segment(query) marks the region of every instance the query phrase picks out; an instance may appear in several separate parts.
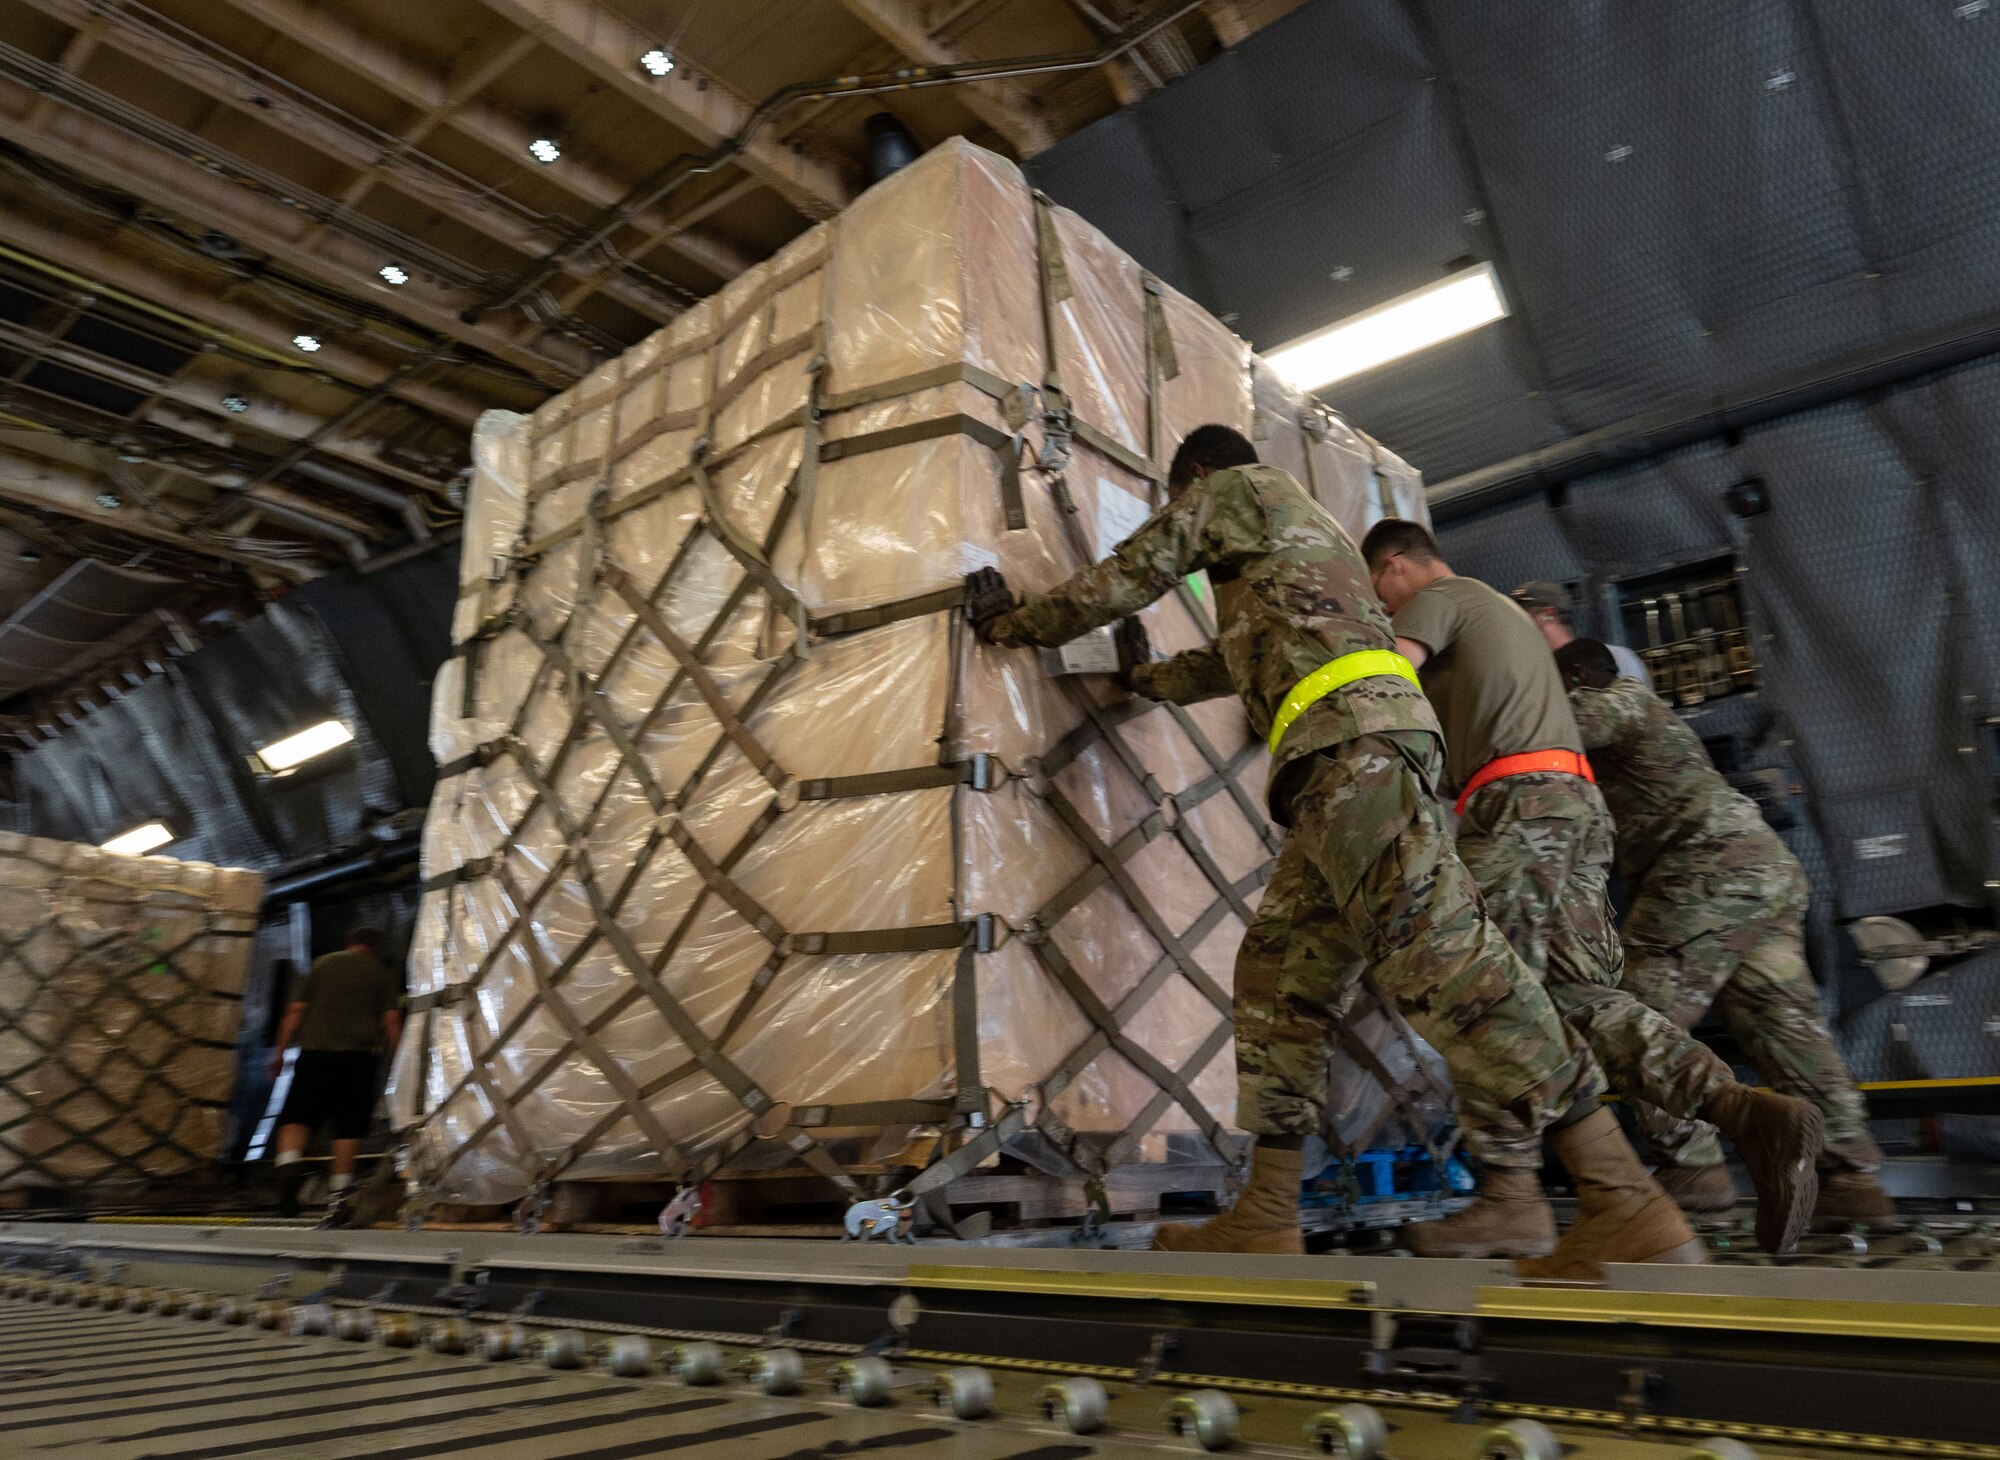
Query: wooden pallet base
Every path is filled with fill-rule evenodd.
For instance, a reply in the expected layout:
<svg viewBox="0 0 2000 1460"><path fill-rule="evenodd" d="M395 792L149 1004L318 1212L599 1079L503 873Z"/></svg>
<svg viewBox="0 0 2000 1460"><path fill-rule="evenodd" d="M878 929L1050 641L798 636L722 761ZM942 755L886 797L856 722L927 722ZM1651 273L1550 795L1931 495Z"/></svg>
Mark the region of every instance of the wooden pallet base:
<svg viewBox="0 0 2000 1460"><path fill-rule="evenodd" d="M0 1191L0 1213L17 1213L30 1211L61 1210L79 1205L78 1194L52 1189L20 1187Z"/></svg>
<svg viewBox="0 0 2000 1460"><path fill-rule="evenodd" d="M829 1180L803 1167L728 1175L702 1183L700 1213L691 1232L714 1236L839 1237L850 1197ZM437 1204L425 1214L425 1227L443 1230L513 1229L533 1214L544 1231L642 1234L657 1231L660 1213L677 1196L678 1185L669 1181L611 1180L559 1182L538 1214L522 1206ZM1009 1163L954 1180L926 1210L935 1215L949 1214L963 1236L1079 1221L1098 1210L1082 1178L1052 1176ZM1127 1166L1108 1173L1101 1186L1112 1218L1145 1219L1167 1212L1208 1209L1226 1203L1230 1171L1220 1164L1169 1163ZM880 1184L884 1172L855 1172L869 1190Z"/></svg>
<svg viewBox="0 0 2000 1460"><path fill-rule="evenodd" d="M101 1212L156 1212L164 1214L213 1211L240 1197L240 1190L218 1171L206 1170L144 1182L104 1183L72 1188L37 1186L13 1186L0 1191L0 1214L41 1213L87 1214Z"/></svg>

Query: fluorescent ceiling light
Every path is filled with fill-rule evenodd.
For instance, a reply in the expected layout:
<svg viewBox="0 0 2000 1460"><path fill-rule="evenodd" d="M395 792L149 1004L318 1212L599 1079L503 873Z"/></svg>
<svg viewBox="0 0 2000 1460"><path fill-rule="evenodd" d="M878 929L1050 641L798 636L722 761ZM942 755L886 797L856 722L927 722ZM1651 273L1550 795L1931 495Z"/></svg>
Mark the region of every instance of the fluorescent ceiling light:
<svg viewBox="0 0 2000 1460"><path fill-rule="evenodd" d="M260 749L251 757L259 769L271 774L284 774L306 762L352 741L354 737L350 728L339 720L325 720Z"/></svg>
<svg viewBox="0 0 2000 1460"><path fill-rule="evenodd" d="M400 266L394 263L386 263L378 271L379 276L389 285L399 287L409 282L410 276L408 272Z"/></svg>
<svg viewBox="0 0 2000 1460"><path fill-rule="evenodd" d="M1285 345L1267 354L1267 362L1287 383L1309 392L1364 372L1505 317L1509 313L1491 264L1483 263Z"/></svg>
<svg viewBox="0 0 2000 1460"><path fill-rule="evenodd" d="M674 69L675 61L668 51L656 47L645 52L639 59L639 65L646 73L656 78L664 77Z"/></svg>
<svg viewBox="0 0 2000 1460"><path fill-rule="evenodd" d="M176 840L174 832L162 821L152 820L110 839L100 845L103 850L126 855L143 855Z"/></svg>
<svg viewBox="0 0 2000 1460"><path fill-rule="evenodd" d="M526 149L534 159L543 164L552 164L562 156L559 144L555 140L548 138L539 138L531 141Z"/></svg>
<svg viewBox="0 0 2000 1460"><path fill-rule="evenodd" d="M294 336L292 342L296 348L305 353L311 353L318 352L322 347L321 341L314 335L307 333L301 333Z"/></svg>

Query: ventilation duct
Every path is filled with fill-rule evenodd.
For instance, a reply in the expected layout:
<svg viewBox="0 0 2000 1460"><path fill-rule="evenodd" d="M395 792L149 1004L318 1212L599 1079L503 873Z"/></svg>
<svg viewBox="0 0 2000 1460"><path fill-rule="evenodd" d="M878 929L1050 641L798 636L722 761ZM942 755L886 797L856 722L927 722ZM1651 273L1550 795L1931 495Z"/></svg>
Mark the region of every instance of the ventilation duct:
<svg viewBox="0 0 2000 1460"><path fill-rule="evenodd" d="M922 151L914 137L897 118L886 112L878 112L868 117L865 122L867 180L872 184L876 183L914 162Z"/></svg>

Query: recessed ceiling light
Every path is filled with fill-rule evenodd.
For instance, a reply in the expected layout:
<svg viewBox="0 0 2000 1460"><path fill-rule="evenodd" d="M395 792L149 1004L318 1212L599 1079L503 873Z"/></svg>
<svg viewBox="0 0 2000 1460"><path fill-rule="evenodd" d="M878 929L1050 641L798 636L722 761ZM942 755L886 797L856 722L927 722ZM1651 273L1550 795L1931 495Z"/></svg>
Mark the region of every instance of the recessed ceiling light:
<svg viewBox="0 0 2000 1460"><path fill-rule="evenodd" d="M315 724L260 749L251 757L253 768L264 774L285 774L306 761L351 742L354 738L351 729L339 720L327 720Z"/></svg>
<svg viewBox="0 0 2000 1460"><path fill-rule="evenodd" d="M556 140L545 138L539 138L530 142L527 149L533 158L542 164L552 164L560 158L562 152Z"/></svg>
<svg viewBox="0 0 2000 1460"><path fill-rule="evenodd" d="M220 404L225 411L234 414L246 413L249 408L249 403L243 396L232 394L222 398Z"/></svg>
<svg viewBox="0 0 2000 1460"><path fill-rule="evenodd" d="M670 53L663 49L656 47L643 54L639 59L641 69L655 78L664 77L674 69L675 63Z"/></svg>
<svg viewBox="0 0 2000 1460"><path fill-rule="evenodd" d="M122 500L118 494L109 490L96 493L95 502L99 507L108 510L116 510L122 506Z"/></svg>
<svg viewBox="0 0 2000 1460"><path fill-rule="evenodd" d="M101 843L102 850L129 855L143 855L176 840L175 834L163 821L152 820Z"/></svg>
<svg viewBox="0 0 2000 1460"><path fill-rule="evenodd" d="M389 263L382 266L378 272L380 277L389 285L399 287L409 282L410 276L406 270L394 263Z"/></svg>
<svg viewBox="0 0 2000 1460"><path fill-rule="evenodd" d="M294 336L292 342L296 348L305 353L311 353L318 352L322 347L322 342L314 335L307 333L302 333Z"/></svg>

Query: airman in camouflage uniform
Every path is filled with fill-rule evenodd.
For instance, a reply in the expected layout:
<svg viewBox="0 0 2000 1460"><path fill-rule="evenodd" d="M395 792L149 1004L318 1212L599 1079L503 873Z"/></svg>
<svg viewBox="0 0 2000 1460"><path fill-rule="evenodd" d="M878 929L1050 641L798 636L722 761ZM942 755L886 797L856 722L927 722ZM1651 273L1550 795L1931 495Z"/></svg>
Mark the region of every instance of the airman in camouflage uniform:
<svg viewBox="0 0 2000 1460"><path fill-rule="evenodd" d="M1479 885L1490 915L1525 961L1541 973L1566 1021L1579 1030L1615 1085L1658 1120L1673 1121L1662 1108L1699 1112L1737 1083L1727 1064L1683 1029L1658 1017L1666 1013L1630 987L1610 894L1610 874L1614 860L1614 819L1599 788L1568 774L1535 772L1492 783L1467 801L1458 826L1458 849Z"/></svg>
<svg viewBox="0 0 2000 1460"><path fill-rule="evenodd" d="M1575 717L1616 823L1617 867L1632 897L1624 926L1625 989L1687 1029L1715 1006L1741 1049L1776 1088L1809 1100L1823 1112L1826 1136L1817 1219L1889 1223L1895 1209L1873 1177L1883 1158L1870 1133L1865 1107L1825 1023L1802 943L1809 888L1803 870L1750 800L1729 787L1686 722L1645 685L1616 675L1607 647L1594 640L1579 640L1557 652ZM1637 1111L1645 1136L1664 1161L1661 1181L1689 1211L1727 1211L1735 1196L1713 1128L1642 1105Z"/></svg>
<svg viewBox="0 0 2000 1460"><path fill-rule="evenodd" d="M1459 793L1458 849L1481 889L1488 911L1623 1094L1720 1127L1738 1146L1758 1191L1757 1234L1771 1252L1790 1251L1812 1213L1823 1132L1821 1116L1807 1101L1751 1090L1708 1048L1621 986L1623 957L1607 893L1614 853L1612 821L1591 774L1561 679L1539 630L1520 605L1477 580L1456 575L1423 525L1388 519L1374 525L1363 545L1374 586L1390 610L1400 649L1417 665L1446 731L1448 788ZM1483 1233L1530 1194L1504 1187L1453 1220L1472 1256Z"/></svg>
<svg viewBox="0 0 2000 1460"><path fill-rule="evenodd" d="M1270 811L1290 832L1238 957L1235 982L1240 1126L1260 1136L1250 1182L1232 1213L1195 1229L1163 1228L1158 1245L1186 1250L1302 1251L1296 1208L1304 1137L1322 1130L1336 1008L1364 970L1449 1063L1461 1107L1477 1111L1483 1161L1538 1168L1540 1133L1571 1111L1593 1113L1601 1077L1483 911L1475 887L1456 854L1434 791L1444 763L1439 727L1418 686L1387 672L1326 693L1297 715L1275 746ZM1127 683L1140 694L1188 703L1236 693L1260 733L1268 733L1298 682L1349 653L1392 650L1393 639L1352 540L1286 472L1257 465L1250 443L1226 428L1201 427L1176 455L1172 503L1121 543L1110 558L980 624L982 636L1000 645L1053 647L1144 608L1196 571L1208 570L1221 627L1215 645L1128 670Z"/></svg>

